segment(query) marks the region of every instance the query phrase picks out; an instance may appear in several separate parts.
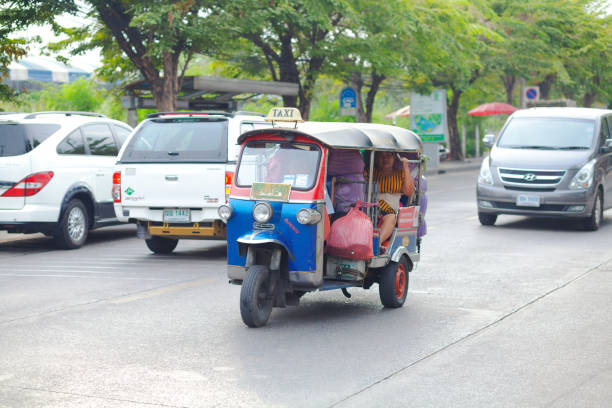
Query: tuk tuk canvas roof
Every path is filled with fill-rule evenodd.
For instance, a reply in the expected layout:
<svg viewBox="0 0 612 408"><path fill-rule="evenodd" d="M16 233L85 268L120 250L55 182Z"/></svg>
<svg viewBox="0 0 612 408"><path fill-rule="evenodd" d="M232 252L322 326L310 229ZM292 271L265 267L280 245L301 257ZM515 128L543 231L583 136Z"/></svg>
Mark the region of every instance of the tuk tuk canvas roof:
<svg viewBox="0 0 612 408"><path fill-rule="evenodd" d="M411 131L403 128L387 125L362 123L328 122L305 122L298 124L297 129L279 127L249 131L240 136L237 143L242 143L246 138L257 134L278 133L282 135L299 134L310 137L331 148L338 148L368 150L393 150L422 151L422 143L419 137Z"/></svg>

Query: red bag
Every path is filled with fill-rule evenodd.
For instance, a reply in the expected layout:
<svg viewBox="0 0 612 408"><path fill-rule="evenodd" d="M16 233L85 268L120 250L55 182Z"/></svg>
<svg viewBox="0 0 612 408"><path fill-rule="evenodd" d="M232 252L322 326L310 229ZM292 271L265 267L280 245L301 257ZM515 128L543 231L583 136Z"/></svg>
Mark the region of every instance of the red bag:
<svg viewBox="0 0 612 408"><path fill-rule="evenodd" d="M373 226L368 216L359 209L360 203L359 201L355 207L350 209L347 215L340 218L331 225L331 229L327 241L326 252L331 255L351 259L366 260L373 257Z"/></svg>

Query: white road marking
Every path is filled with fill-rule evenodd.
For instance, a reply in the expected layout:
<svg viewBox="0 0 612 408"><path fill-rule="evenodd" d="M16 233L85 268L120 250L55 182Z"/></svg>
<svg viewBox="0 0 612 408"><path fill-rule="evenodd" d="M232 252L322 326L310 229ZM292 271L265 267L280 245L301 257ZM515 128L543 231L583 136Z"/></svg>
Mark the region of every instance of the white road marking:
<svg viewBox="0 0 612 408"><path fill-rule="evenodd" d="M109 303L116 304L122 304L154 297L177 291L188 288L191 288L204 285L205 284L214 281L214 279L205 279L196 281L183 283L163 288L156 289L143 292L114 299L109 301Z"/></svg>
<svg viewBox="0 0 612 408"><path fill-rule="evenodd" d="M169 281L173 279L154 278L132 277L100 276L86 276L64 275L55 275L47 274L43 275L35 274L0 274L0 277L4 276L5 277L43 277L66 278L70 278L93 279L106 279L129 280L140 280L163 281Z"/></svg>

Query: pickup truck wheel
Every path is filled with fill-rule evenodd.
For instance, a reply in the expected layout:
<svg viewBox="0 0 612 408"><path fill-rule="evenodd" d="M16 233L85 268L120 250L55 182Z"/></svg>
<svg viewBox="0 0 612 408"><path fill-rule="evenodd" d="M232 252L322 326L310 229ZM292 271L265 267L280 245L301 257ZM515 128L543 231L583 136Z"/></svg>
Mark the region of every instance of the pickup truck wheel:
<svg viewBox="0 0 612 408"><path fill-rule="evenodd" d="M591 215L587 218L583 220L583 225L586 230L593 231L598 230L600 226L603 216L602 195L600 190L597 195L595 199L593 209Z"/></svg>
<svg viewBox="0 0 612 408"><path fill-rule="evenodd" d="M242 319L245 324L250 327L260 327L266 324L273 308L274 298L269 292L270 284L270 271L266 266L260 265L254 265L249 267L242 285L240 297L240 310Z"/></svg>
<svg viewBox="0 0 612 408"><path fill-rule="evenodd" d="M56 243L60 248L69 249L76 249L82 246L87 239L89 227L89 218L87 209L83 203L77 199L73 199L67 205L60 219L59 225L53 234Z"/></svg>
<svg viewBox="0 0 612 408"><path fill-rule="evenodd" d="M481 225L488 226L493 226L495 223L497 218L497 214L480 213L479 211L478 215L479 221Z"/></svg>
<svg viewBox="0 0 612 408"><path fill-rule="evenodd" d="M166 238L157 236L153 236L150 238L145 240L147 247L153 252L157 254L167 254L172 252L176 247L178 243L178 239Z"/></svg>
<svg viewBox="0 0 612 408"><path fill-rule="evenodd" d="M391 308L398 308L403 306L407 295L409 283L409 268L405 257L402 257L399 262L390 262L381 272L379 278L379 296L384 307Z"/></svg>

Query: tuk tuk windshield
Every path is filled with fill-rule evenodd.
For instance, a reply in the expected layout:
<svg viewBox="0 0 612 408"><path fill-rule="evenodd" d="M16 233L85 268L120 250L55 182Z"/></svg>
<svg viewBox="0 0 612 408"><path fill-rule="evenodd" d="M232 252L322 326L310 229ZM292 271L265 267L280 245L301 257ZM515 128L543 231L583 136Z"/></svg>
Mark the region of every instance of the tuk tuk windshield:
<svg viewBox="0 0 612 408"><path fill-rule="evenodd" d="M313 187L316 179L321 153L317 146L305 143L259 141L247 143L243 150L236 178L236 185L242 187L249 187L255 182L291 184L293 189L300 190L308 190Z"/></svg>

